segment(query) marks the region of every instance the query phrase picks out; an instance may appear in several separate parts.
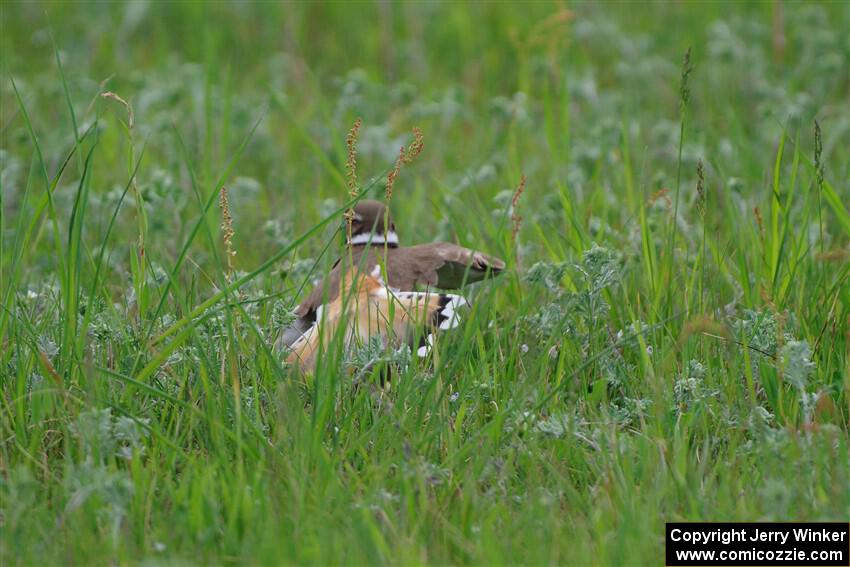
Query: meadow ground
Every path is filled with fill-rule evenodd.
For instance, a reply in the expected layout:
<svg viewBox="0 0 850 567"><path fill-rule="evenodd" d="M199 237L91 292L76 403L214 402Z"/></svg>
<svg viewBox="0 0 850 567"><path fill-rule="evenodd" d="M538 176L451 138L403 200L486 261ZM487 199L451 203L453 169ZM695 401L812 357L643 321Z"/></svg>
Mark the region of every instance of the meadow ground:
<svg viewBox="0 0 850 567"><path fill-rule="evenodd" d="M273 563L662 564L665 520L847 520L850 513L850 350L850 10L847 3L406 3L2 3L0 85L0 560L1 564ZM451 240L507 259L508 273L467 292L475 307L463 326L441 340L429 364L369 348L327 357L312 380L297 376L271 345L305 286L341 253L340 212L349 200L346 135L358 117L357 184L362 194L385 199L385 177L416 126L424 133L424 151L398 175L390 201L405 243ZM382 393L376 385L381 364L394 366L392 387ZM229 222L223 222L220 200L225 185ZM378 361L375 372L362 372L364 360Z"/></svg>

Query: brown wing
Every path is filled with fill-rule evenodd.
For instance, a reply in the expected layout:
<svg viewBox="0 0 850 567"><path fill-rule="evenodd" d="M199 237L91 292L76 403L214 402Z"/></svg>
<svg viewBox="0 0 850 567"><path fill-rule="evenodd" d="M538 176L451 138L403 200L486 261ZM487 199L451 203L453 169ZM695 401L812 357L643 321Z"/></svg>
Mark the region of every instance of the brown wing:
<svg viewBox="0 0 850 567"><path fill-rule="evenodd" d="M408 247L391 248L386 251L387 284L391 287L405 291L413 291L417 285L437 287L443 289L457 289L468 283L473 283L499 274L505 267L505 263L501 260L467 248L449 243L432 243ZM328 275L326 287L324 282L318 283L307 298L296 309L296 314L300 317L305 317L314 312L321 305L335 299L339 292L339 286L341 263L338 263ZM366 273L370 273L384 252L383 248L379 246L364 250L354 250L353 263Z"/></svg>
<svg viewBox="0 0 850 567"><path fill-rule="evenodd" d="M505 263L500 259L486 255L480 252L450 243L434 243L410 247L403 249L411 261L411 265L415 266L418 273L416 279L419 284L432 286L443 289L457 289L468 283L474 283L499 274L505 267Z"/></svg>

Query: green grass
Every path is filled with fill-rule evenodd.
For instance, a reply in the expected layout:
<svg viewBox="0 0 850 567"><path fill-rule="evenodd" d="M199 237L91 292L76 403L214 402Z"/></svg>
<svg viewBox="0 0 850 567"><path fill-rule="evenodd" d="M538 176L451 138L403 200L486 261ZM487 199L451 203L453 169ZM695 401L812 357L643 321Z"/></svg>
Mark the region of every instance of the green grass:
<svg viewBox="0 0 850 567"><path fill-rule="evenodd" d="M665 521L847 520L850 515L850 113L850 14L844 3L572 4L327 3L19 4L0 4L0 196L0 564L285 563L660 564ZM435 361L394 367L392 386L381 393L378 369L355 386L337 351L307 380L288 368L272 344L290 309L343 250L338 229L347 202L345 134L362 117L357 160L361 189L380 198L386 174L414 126L424 130L425 150L397 179L391 203L404 243L451 240L507 259L508 273L468 291L474 310L463 326L441 340ZM233 221L234 275L228 273L218 200L226 184ZM510 199L523 174L528 182L514 212ZM98 95L111 90L132 106L134 125L121 102ZM693 68L682 85L682 59L689 47ZM704 166L703 196L697 190L699 160ZM523 217L514 239L512 213ZM823 132L816 152L815 119Z"/></svg>

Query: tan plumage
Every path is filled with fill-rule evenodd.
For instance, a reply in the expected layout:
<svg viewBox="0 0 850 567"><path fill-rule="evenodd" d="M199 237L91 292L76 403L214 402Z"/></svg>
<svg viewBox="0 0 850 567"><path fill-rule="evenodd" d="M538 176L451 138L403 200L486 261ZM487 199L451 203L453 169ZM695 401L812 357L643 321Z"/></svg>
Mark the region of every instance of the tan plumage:
<svg viewBox="0 0 850 567"><path fill-rule="evenodd" d="M348 270L343 278L339 292L334 300L325 305L317 315L316 321L293 345L286 362L299 365L304 372L311 372L315 369L317 356L327 347L338 333L344 333L343 339L346 348L359 344L364 344L372 337L379 336L388 344L395 346L404 342L411 342L419 335L420 341L416 352L420 356L427 356L437 330L452 328L458 324L456 309L467 303L462 297L455 295L421 292L396 292L386 287L380 277L380 268L375 268L369 276L355 269Z"/></svg>

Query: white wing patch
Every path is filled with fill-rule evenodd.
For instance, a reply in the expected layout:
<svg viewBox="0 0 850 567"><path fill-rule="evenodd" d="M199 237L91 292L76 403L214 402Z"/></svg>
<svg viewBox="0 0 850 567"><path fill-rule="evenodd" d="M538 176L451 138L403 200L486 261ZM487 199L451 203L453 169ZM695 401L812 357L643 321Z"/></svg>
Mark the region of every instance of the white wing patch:
<svg viewBox="0 0 850 567"><path fill-rule="evenodd" d="M417 356L421 358L427 357L430 352L432 346L434 342L434 334L429 334L426 339L426 344L420 346L417 350Z"/></svg>
<svg viewBox="0 0 850 567"><path fill-rule="evenodd" d="M439 297L439 306L438 311L433 314L431 325L435 327L439 330L447 330L457 327L460 323L461 318L459 309L469 303L460 295L441 294ZM427 336L423 337L417 350L417 355L422 358L427 357L431 351L435 341L435 336L433 332L429 332ZM411 298L424 296L426 294L411 293L406 294Z"/></svg>
<svg viewBox="0 0 850 567"><path fill-rule="evenodd" d="M440 314L442 319L439 324L439 329L449 329L457 327L460 321L460 317L458 312L458 308L467 304L467 301L463 297L455 295L448 295L449 300L445 306L442 309Z"/></svg>

